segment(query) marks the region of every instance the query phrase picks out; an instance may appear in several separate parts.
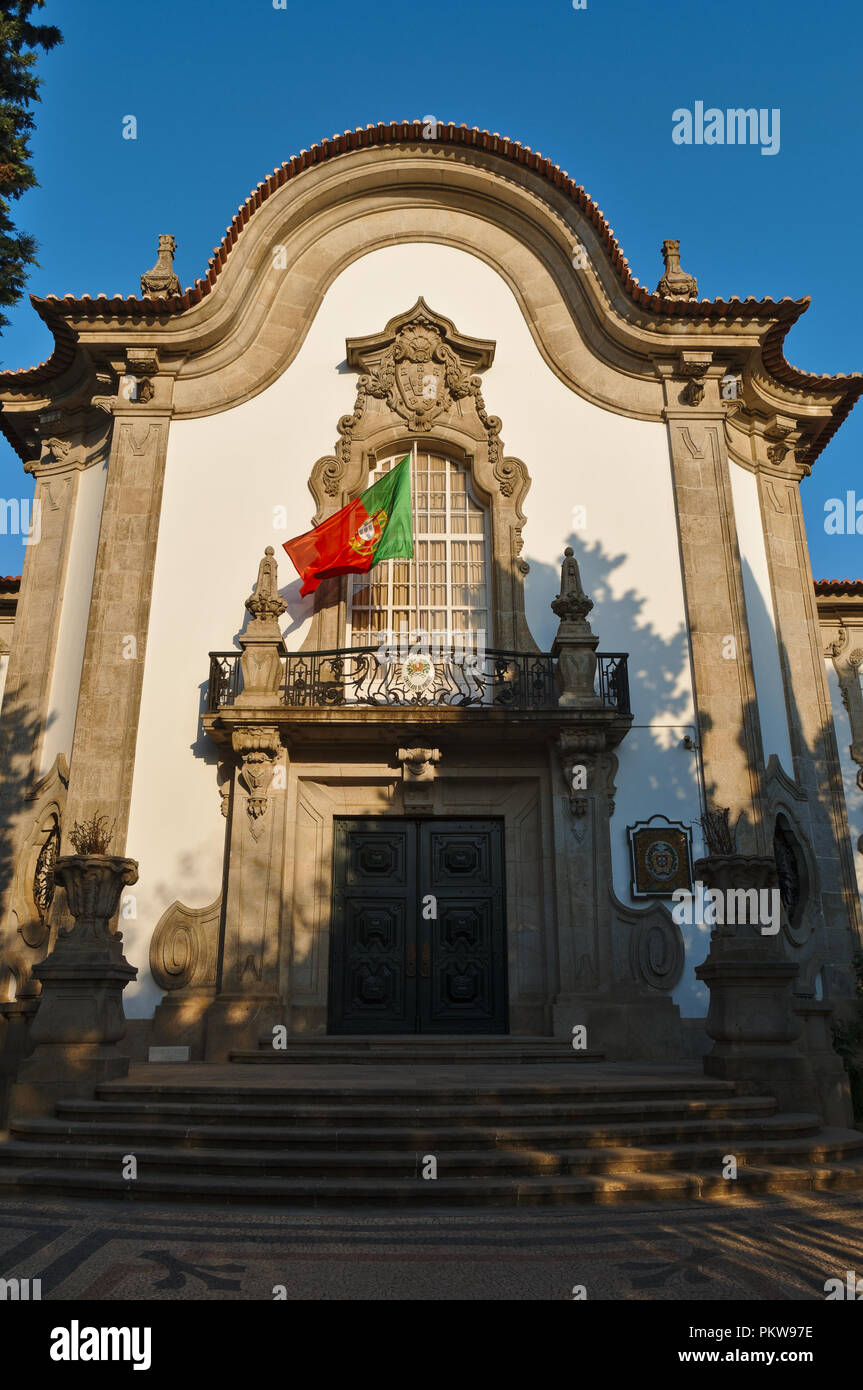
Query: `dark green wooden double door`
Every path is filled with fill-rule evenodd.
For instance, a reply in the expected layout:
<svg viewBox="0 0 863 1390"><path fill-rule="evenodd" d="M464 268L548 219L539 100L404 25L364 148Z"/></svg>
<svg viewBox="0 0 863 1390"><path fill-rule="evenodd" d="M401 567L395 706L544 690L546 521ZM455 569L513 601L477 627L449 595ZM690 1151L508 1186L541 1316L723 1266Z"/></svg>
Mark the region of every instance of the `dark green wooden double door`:
<svg viewBox="0 0 863 1390"><path fill-rule="evenodd" d="M502 823L495 821L467 821L340 818L334 825L334 875L329 1012L329 1032L345 1034L434 1032L445 1033L506 1033L506 948Z"/></svg>

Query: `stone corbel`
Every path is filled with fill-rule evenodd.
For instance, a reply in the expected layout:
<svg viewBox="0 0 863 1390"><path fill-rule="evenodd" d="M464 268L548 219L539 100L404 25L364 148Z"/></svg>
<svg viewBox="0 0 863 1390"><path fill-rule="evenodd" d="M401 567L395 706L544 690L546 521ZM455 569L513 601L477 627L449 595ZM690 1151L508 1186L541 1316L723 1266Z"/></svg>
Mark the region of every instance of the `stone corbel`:
<svg viewBox="0 0 863 1390"><path fill-rule="evenodd" d="M252 833L256 838L260 831L259 823L266 813L270 788L276 763L283 751L279 730L276 726L242 725L232 731L232 745L240 765L240 777L248 793L247 810Z"/></svg>
<svg viewBox="0 0 863 1390"><path fill-rule="evenodd" d="M796 420L779 415L773 415L764 428L764 436L769 442L766 452L770 462L776 465L782 464L790 449L801 439Z"/></svg>
<svg viewBox="0 0 863 1390"><path fill-rule="evenodd" d="M414 746L406 748L398 748L397 759L402 766L403 792L405 809L422 810L433 810L433 796L432 785L436 777L435 766L442 758L439 749Z"/></svg>
<svg viewBox="0 0 863 1390"><path fill-rule="evenodd" d="M608 799L609 814L613 813L615 788L613 780L617 765L617 759L606 751L606 735L600 732L584 734L573 732L564 732L557 738L556 749L565 783L569 793L570 810L574 818L579 820L587 816L590 800L599 793ZM575 786L575 768L585 768L585 786Z"/></svg>
<svg viewBox="0 0 863 1390"><path fill-rule="evenodd" d="M695 407L701 404L705 391L704 381L712 362L712 354L683 351L678 355L677 376L686 382L681 395L686 404Z"/></svg>

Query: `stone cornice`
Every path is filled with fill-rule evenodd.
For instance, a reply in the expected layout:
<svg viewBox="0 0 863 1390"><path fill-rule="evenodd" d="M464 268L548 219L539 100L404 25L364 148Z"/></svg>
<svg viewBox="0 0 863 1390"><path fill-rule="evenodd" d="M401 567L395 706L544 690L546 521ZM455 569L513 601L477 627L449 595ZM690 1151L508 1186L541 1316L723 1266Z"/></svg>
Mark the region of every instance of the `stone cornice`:
<svg viewBox="0 0 863 1390"><path fill-rule="evenodd" d="M401 240L422 240L457 246L486 261L510 284L543 357L565 384L597 405L638 418L661 420L664 401L655 366L659 359L678 361L681 353L711 353L718 376L728 369L741 373L747 408L768 419L777 413L793 417L801 434L811 425L810 464L863 390L863 377L818 377L790 367L781 352L785 335L809 301L676 300L647 292L633 277L607 222L591 198L560 169L513 142L462 127L440 125L436 140L424 141L420 124L377 126L329 141L282 166L247 200L218 249L205 279L170 299L64 297L33 302L56 336L57 347L49 361L25 372L0 374L0 395L6 417L46 408L81 378L84 364L97 368L136 348L157 351L163 369L175 374L174 415L189 418L227 408L255 396L283 372L297 353L326 290L347 265L370 250ZM576 270L572 252L576 243L585 249L588 264ZM275 248L284 248L283 263L274 266ZM560 303L569 311L561 322Z"/></svg>

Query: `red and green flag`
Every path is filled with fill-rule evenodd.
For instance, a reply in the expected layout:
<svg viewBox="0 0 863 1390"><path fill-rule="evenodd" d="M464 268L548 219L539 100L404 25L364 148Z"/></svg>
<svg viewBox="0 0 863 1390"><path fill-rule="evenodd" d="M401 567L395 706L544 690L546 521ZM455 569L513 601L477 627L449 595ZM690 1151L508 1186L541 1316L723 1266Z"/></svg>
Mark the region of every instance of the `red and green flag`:
<svg viewBox="0 0 863 1390"><path fill-rule="evenodd" d="M311 530L282 544L302 579L301 596L314 592L324 578L351 573L365 573L384 559L413 557L413 540L411 516L410 460L408 455L388 473L333 516Z"/></svg>

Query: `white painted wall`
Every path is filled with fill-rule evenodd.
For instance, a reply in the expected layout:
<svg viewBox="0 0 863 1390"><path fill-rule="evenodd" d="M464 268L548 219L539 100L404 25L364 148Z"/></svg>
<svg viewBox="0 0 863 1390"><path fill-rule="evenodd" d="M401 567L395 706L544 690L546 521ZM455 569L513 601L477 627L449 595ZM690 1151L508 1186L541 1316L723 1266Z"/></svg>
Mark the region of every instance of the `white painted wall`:
<svg viewBox="0 0 863 1390"><path fill-rule="evenodd" d="M849 718L843 702L839 682L832 660L828 659L825 664L837 741L850 833L850 839L856 871L859 891L863 897L863 855L857 852L858 843L863 835L863 791L857 785L858 766L850 757L852 734Z"/></svg>
<svg viewBox="0 0 863 1390"><path fill-rule="evenodd" d="M792 778L794 773L774 611L756 475L731 461L730 466L732 492L742 567L744 592L750 636L758 710L763 740L765 765L772 754L776 754L786 774Z"/></svg>
<svg viewBox="0 0 863 1390"><path fill-rule="evenodd" d="M39 777L46 775L60 752L71 758L75 722L107 470L107 462L94 464L79 475L65 585L59 600L61 608L46 727L40 762Z"/></svg>
<svg viewBox="0 0 863 1390"><path fill-rule="evenodd" d="M435 310L451 318L461 332L497 341L494 366L483 376L487 410L502 417L505 449L525 461L533 481L527 497L523 556L532 567L526 583L527 615L538 644L548 650L557 624L548 606L558 591L563 547L573 542L582 566L583 583L597 603L592 617L602 650L628 651L636 725L622 747L616 812L612 822L615 888L627 902L630 872L625 825L659 812L690 823L699 815L694 756L678 747L694 718L666 428L617 416L586 402L563 385L542 360L509 287L487 264L460 250L429 244L404 244L372 252L346 269L330 289L296 359L282 377L256 398L222 414L171 425L133 787L128 851L141 861L135 919L123 922L127 956L141 973L124 997L131 1016L149 1016L159 996L147 972L148 942L158 917L177 897L191 907L209 904L220 892L225 821L220 814L214 751L198 734L208 650L232 648L265 545L275 545L288 609L284 630L289 649L299 648L311 619L312 599L299 600L299 581L279 544L310 526L315 504L306 485L313 463L335 448L337 420L353 408L357 377L343 368L345 337L373 334L422 295ZM707 995L690 973L707 952L699 938L677 997L685 1014L704 1013ZM287 506L288 530L273 530L274 508ZM584 528L573 532L573 508L586 508Z"/></svg>

